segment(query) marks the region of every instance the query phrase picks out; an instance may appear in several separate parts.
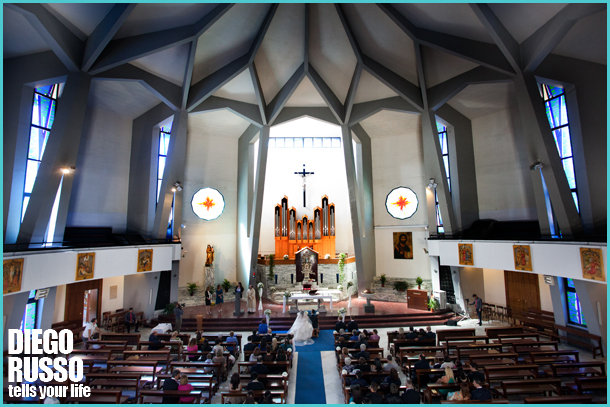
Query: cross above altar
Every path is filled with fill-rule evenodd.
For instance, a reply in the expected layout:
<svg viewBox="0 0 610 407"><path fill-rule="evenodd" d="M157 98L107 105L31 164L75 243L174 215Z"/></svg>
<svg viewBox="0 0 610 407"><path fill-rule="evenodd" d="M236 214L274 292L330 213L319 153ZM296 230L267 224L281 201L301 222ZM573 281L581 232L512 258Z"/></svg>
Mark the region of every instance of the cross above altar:
<svg viewBox="0 0 610 407"><path fill-rule="evenodd" d="M303 207L306 207L306 176L315 174L313 173L315 172L306 172L305 168L305 164L303 164L303 170L299 172L295 172L294 174L296 175L300 175L302 176L303 184Z"/></svg>

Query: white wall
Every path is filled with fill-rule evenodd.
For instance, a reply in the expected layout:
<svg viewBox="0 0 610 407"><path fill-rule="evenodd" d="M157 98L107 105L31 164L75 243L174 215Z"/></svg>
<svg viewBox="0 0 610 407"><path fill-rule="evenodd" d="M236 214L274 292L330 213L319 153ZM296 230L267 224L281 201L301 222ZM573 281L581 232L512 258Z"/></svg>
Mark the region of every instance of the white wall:
<svg viewBox="0 0 610 407"><path fill-rule="evenodd" d="M120 309L123 308L124 282L124 276L120 276L116 277L107 278L103 279L102 298L102 309L101 313L110 311L114 313L116 309ZM110 299L110 286L117 286L117 295L115 299Z"/></svg>
<svg viewBox="0 0 610 407"><path fill-rule="evenodd" d="M151 247L107 248L58 251L56 250L51 252L21 255L17 253L5 253L4 259L24 258L24 269L21 292L42 288L57 286L75 282L77 259L77 253L95 252L94 279L113 277L131 274L137 274L137 257L139 249L153 249L152 271L171 270L173 249L171 245L161 245ZM13 295L14 293L4 295Z"/></svg>
<svg viewBox="0 0 610 407"><path fill-rule="evenodd" d="M586 244L580 244L568 242L504 242L484 241L430 240L428 246L431 255L441 256L441 264L460 267L458 253L458 243L473 243L473 252L474 267L517 271L514 267L514 258L512 248L514 244L529 244L531 252L533 273L583 280L580 256L580 247L598 248L602 250L604 270L604 275L607 276L607 247L604 243ZM607 284L598 280L597 283Z"/></svg>
<svg viewBox="0 0 610 407"><path fill-rule="evenodd" d="M544 275L538 275L540 291L540 304L541 310L549 311L554 312L553 307L551 295L550 286L544 282ZM559 310L556 312L560 312Z"/></svg>
<svg viewBox="0 0 610 407"><path fill-rule="evenodd" d="M460 281L463 297L471 304L473 300L472 295L475 294L482 298L483 302L493 302L494 298L493 296L490 300L486 295L484 283L484 274L483 269L470 267L463 267L460 271ZM471 318L475 318L476 314L473 307L470 308L471 313L470 314Z"/></svg>
<svg viewBox="0 0 610 407"><path fill-rule="evenodd" d="M522 131L517 106L509 109L472 120L473 141L476 167L476 176L480 219L495 219L500 221L519 220L536 220L537 216L529 167L526 151L523 150Z"/></svg>
<svg viewBox="0 0 610 407"><path fill-rule="evenodd" d="M376 274L379 276L384 273L388 277L415 278L420 276L425 280L431 279L431 271L429 255L424 252L423 248L427 246L426 239L429 233L422 228L416 228L403 227L399 228L375 228L376 257ZM398 232L408 232L412 232L413 244L413 259L394 259L394 252L393 233Z"/></svg>
<svg viewBox="0 0 610 407"><path fill-rule="evenodd" d="M268 153L265 189L263 199L260 242L259 253L272 254L275 250L274 225L274 206L279 203L285 194L288 198L288 207L295 207L298 221L305 214L309 219L313 219L314 207L321 207L321 197L327 195L330 203L334 203L336 210L336 233L335 248L336 252L354 253L349 251L353 244L351 217L343 148L269 148ZM340 127L308 118L304 118L273 127L271 131L271 137L341 137ZM306 186L307 206L303 207L302 177L293 174L303 169L304 163L307 172L314 172L314 175L308 176Z"/></svg>
<svg viewBox="0 0 610 407"><path fill-rule="evenodd" d="M504 274L504 270L491 269L483 269L484 297L487 301L496 305L506 306L506 294ZM465 293L471 298L472 293Z"/></svg>
<svg viewBox="0 0 610 407"><path fill-rule="evenodd" d="M57 287L55 302L52 323L55 323L64 321L65 313L65 304L66 288L66 284L58 286Z"/></svg>
<svg viewBox="0 0 610 407"><path fill-rule="evenodd" d="M188 135L183 196L182 223L187 227L181 231L182 246L188 253L181 260L179 282L179 286L184 286L188 283L194 282L201 286L204 280L204 269L207 245L211 244L215 250L215 260L216 280L219 284L225 278L234 281L236 274L237 210L237 167L238 139L249 124L226 110L207 113L190 115L188 122ZM192 197L200 188L211 187L216 189L224 196L225 206L223 214L215 220L207 221L198 218L193 212L191 206Z"/></svg>
<svg viewBox="0 0 610 407"><path fill-rule="evenodd" d="M111 226L114 233L124 233L126 229L131 143L132 121L128 118L109 111L101 107L90 106L86 116L74 176L74 180L66 226Z"/></svg>

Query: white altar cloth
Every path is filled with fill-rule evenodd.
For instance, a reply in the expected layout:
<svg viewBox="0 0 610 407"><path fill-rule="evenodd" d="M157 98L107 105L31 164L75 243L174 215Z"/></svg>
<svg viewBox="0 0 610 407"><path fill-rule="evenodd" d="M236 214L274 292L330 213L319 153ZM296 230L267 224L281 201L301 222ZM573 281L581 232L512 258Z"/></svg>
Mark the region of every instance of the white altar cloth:
<svg viewBox="0 0 610 407"><path fill-rule="evenodd" d="M333 310L332 305L333 298L331 294L329 293L318 293L314 295L299 293L295 294L292 294L291 299L295 302L295 306L296 306L298 310L298 300L302 299L306 299L321 300L328 299L330 304L330 308L331 312Z"/></svg>
<svg viewBox="0 0 610 407"><path fill-rule="evenodd" d="M172 324L168 323L163 323L165 324L159 324L153 328L152 327L151 334L152 332L156 332L159 334L163 334L167 332L171 332L172 330Z"/></svg>

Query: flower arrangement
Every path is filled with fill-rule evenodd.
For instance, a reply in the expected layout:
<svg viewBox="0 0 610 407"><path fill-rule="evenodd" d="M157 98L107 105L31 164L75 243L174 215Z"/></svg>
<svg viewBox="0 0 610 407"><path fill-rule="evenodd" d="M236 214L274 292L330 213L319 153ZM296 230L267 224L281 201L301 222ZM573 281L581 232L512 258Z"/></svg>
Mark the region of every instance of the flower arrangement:
<svg viewBox="0 0 610 407"><path fill-rule="evenodd" d="M284 293L284 297L288 299L289 298L293 295L288 291L285 291Z"/></svg>
<svg viewBox="0 0 610 407"><path fill-rule="evenodd" d="M338 285L337 287L338 288L336 289L341 291L343 288L343 286L342 285Z"/></svg>
<svg viewBox="0 0 610 407"><path fill-rule="evenodd" d="M331 258L330 254L326 254L324 258L326 259L330 259Z"/></svg>
<svg viewBox="0 0 610 407"><path fill-rule="evenodd" d="M260 281L257 285L258 288L260 289L264 288L264 284L261 282Z"/></svg>
<svg viewBox="0 0 610 407"><path fill-rule="evenodd" d="M354 284L352 281L349 281L347 284L347 291L349 296L351 289L352 286L353 288Z"/></svg>
<svg viewBox="0 0 610 407"><path fill-rule="evenodd" d="M265 315L271 315L272 311L270 309L266 309L264 312Z"/></svg>
<svg viewBox="0 0 610 407"><path fill-rule="evenodd" d="M288 260L289 258L289 257L286 253L283 257L284 260Z"/></svg>
<svg viewBox="0 0 610 407"><path fill-rule="evenodd" d="M342 314L346 313L347 311L345 307L343 307L339 309L338 312L339 315Z"/></svg>
<svg viewBox="0 0 610 407"><path fill-rule="evenodd" d="M271 287L270 290L272 292L276 292L277 290L277 288L275 287Z"/></svg>

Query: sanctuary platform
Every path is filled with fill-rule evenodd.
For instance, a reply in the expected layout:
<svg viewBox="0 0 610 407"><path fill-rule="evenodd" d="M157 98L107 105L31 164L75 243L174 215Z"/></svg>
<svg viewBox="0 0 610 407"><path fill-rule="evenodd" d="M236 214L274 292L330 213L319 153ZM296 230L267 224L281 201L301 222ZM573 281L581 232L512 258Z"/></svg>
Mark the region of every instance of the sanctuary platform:
<svg viewBox="0 0 610 407"><path fill-rule="evenodd" d="M365 298L352 298L352 307L348 309L348 301L337 302L333 304L333 313L328 312L319 316L320 329L333 329L338 317L337 310L343 307L347 308L346 322L352 315L358 323L360 328L372 328L406 326L444 325L447 320L456 315L451 309L438 310L434 312L411 309L404 303L382 302L375 302L375 314L365 313L363 307L366 302ZM220 315L217 308L212 307L212 315L205 315L205 305L185 307L182 326L182 331L197 331L196 316L203 315L203 321L202 328L206 331L240 331L256 329L264 317L263 310L252 314L245 313L240 317L233 316L234 302L225 302ZM289 314L287 306L286 313L282 313L282 305L263 300L263 309L270 309L272 313L270 319L271 329L275 331L286 331L293 325L295 314ZM174 315L160 315L151 321L154 324L166 322L174 323ZM243 301L242 308L246 305Z"/></svg>

